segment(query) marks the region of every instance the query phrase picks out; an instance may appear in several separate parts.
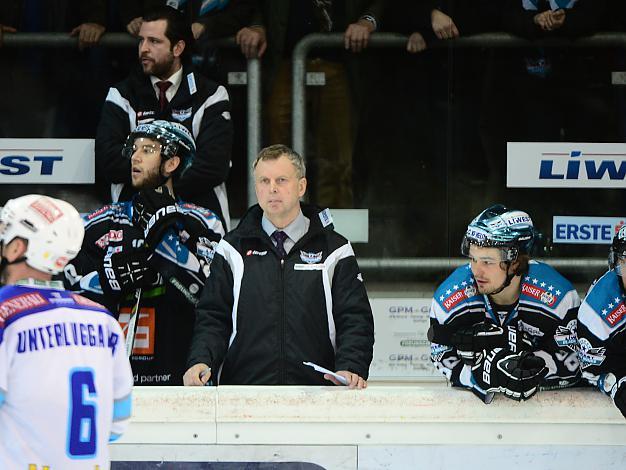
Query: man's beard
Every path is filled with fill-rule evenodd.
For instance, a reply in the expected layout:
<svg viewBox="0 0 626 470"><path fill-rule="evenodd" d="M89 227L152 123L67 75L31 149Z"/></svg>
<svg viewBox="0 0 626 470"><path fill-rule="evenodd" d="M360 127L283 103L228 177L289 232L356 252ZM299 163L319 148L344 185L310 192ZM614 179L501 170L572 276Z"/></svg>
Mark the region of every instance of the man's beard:
<svg viewBox="0 0 626 470"><path fill-rule="evenodd" d="M143 70L145 74L152 75L162 79L170 78L172 69L173 69L174 59L173 55L170 55L169 59L162 62L153 61L151 69L148 70L142 65ZM139 58L140 62L141 62L141 57Z"/></svg>
<svg viewBox="0 0 626 470"><path fill-rule="evenodd" d="M161 185L162 177L160 173L160 168L156 168L158 169L154 169L147 173L143 180L136 183L134 182L132 183L133 187L138 190L149 189L154 189Z"/></svg>

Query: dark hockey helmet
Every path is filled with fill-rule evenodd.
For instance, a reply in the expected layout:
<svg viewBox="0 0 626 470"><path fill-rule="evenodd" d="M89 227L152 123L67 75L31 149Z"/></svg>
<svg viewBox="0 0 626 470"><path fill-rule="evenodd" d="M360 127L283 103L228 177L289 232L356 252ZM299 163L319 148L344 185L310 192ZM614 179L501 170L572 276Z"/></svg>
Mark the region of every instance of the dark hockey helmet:
<svg viewBox="0 0 626 470"><path fill-rule="evenodd" d="M482 247L491 247L500 248L502 253L502 261L509 262L515 262L520 254L530 254L538 234L533 225L531 217L525 212L518 210L511 210L500 204L496 204L486 209L477 216L468 226L461 244L461 253L465 256L469 256L469 249L471 244Z"/></svg>
<svg viewBox="0 0 626 470"><path fill-rule="evenodd" d="M135 151L134 145L136 138L145 137L158 141L161 145L161 157L164 161L177 155L181 161L179 166L173 174L173 178L179 178L191 165L195 156L196 149L193 137L186 127L179 123L162 120L156 120L149 123L140 124L128 136L122 150L122 155L126 158L130 159Z"/></svg>
<svg viewBox="0 0 626 470"><path fill-rule="evenodd" d="M621 265L620 260L626 259L626 225L623 225L614 237L609 251L608 262L610 269L614 269L617 274L621 276Z"/></svg>

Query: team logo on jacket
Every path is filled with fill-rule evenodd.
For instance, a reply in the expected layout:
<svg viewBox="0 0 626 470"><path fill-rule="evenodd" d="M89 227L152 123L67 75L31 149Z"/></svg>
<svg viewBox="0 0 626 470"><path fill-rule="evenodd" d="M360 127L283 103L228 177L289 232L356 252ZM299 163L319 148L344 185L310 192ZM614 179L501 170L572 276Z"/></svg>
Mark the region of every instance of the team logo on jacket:
<svg viewBox="0 0 626 470"><path fill-rule="evenodd" d="M155 112L155 111L150 110L148 111L138 111L136 114L136 118L137 124L140 124L150 122L154 120Z"/></svg>
<svg viewBox="0 0 626 470"><path fill-rule="evenodd" d="M590 366L598 366L602 364L606 358L605 354L607 349L603 347L594 348L589 341L585 338L580 338L579 342L580 348L578 353L581 366L584 369Z"/></svg>
<svg viewBox="0 0 626 470"><path fill-rule="evenodd" d="M321 251L317 253L312 253L308 252L300 251L300 256L301 260L305 263L312 264L316 264L321 262L323 256L323 252Z"/></svg>
<svg viewBox="0 0 626 470"><path fill-rule="evenodd" d="M191 117L193 108L191 106L190 108L178 110L174 109L172 111L172 118L178 122L182 122L190 118Z"/></svg>
<svg viewBox="0 0 626 470"><path fill-rule="evenodd" d="M476 295L477 291L476 292L476 287L472 284L465 288L464 293L467 298L470 298Z"/></svg>
<svg viewBox="0 0 626 470"><path fill-rule="evenodd" d="M263 256L267 255L268 251L267 250L263 251L252 250L248 250L246 253L246 256L252 256L254 255L259 256Z"/></svg>
<svg viewBox="0 0 626 470"><path fill-rule="evenodd" d="M574 320L569 323L567 327L563 326L559 326L556 331L554 337L556 343L559 347L563 349L567 348L573 351L578 352L578 340L576 332L576 327L571 324L576 322Z"/></svg>

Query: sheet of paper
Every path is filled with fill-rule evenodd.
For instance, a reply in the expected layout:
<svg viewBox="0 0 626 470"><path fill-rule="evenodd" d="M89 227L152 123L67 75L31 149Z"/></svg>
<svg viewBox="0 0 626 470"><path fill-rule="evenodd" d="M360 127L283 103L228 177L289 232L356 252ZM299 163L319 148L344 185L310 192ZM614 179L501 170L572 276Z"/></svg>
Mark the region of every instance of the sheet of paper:
<svg viewBox="0 0 626 470"><path fill-rule="evenodd" d="M341 383L346 386L348 382L346 378L331 371L323 367L311 362L303 362L303 364L311 367L317 371L324 374L329 374L335 378Z"/></svg>

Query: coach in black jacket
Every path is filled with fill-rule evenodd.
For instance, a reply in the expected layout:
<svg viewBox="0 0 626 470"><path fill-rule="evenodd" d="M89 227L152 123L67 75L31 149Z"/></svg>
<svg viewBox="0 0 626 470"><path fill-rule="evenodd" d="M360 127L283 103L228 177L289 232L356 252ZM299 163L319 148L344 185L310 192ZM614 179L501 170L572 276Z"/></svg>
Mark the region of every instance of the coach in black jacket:
<svg viewBox="0 0 626 470"><path fill-rule="evenodd" d="M228 229L229 219L225 182L229 171L233 132L228 94L225 88L214 83L195 72L191 66L186 64L193 38L190 25L183 14L169 7L163 7L145 15L139 33L138 55L142 67L120 83L110 88L108 95L104 104L96 138L95 150L97 174L99 182L111 185L110 201L128 200L133 192L130 186L130 161L122 157L121 150L127 136L140 124L159 119L181 123L194 135L197 151L193 165L177 183L175 187L176 193L185 200L210 209L219 216Z"/></svg>
<svg viewBox="0 0 626 470"><path fill-rule="evenodd" d="M211 269L211 274L203 290L198 309L187 371L184 377L184 385L204 385L214 373L220 384L300 385L321 385L340 382L329 374L324 375L302 364L311 361L344 377L351 388L365 388L372 355L374 336L373 318L367 295L352 248L348 241L334 231L329 212L299 203L306 190L305 168L302 158L286 146L274 145L261 151L253 166L258 204L250 208L234 231L226 235L218 246Z"/></svg>

